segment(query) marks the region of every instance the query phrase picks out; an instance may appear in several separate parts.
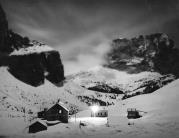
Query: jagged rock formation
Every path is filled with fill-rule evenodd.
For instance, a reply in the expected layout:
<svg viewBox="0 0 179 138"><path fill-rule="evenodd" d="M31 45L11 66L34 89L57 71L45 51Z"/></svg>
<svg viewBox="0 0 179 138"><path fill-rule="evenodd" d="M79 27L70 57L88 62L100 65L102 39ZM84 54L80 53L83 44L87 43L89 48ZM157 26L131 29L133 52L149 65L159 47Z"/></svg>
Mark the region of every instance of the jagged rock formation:
<svg viewBox="0 0 179 138"><path fill-rule="evenodd" d="M30 41L28 37L23 37L20 35L16 33L9 29L8 25L8 21L7 21L5 13L0 4L0 52L6 53L10 53L11 52L15 49L22 48L22 47L26 47L30 46Z"/></svg>
<svg viewBox="0 0 179 138"><path fill-rule="evenodd" d="M168 35L161 33L157 33L155 34L154 34L143 36L142 35L136 38L128 39L114 39L112 43L110 52L107 54L106 59L106 63L104 66L119 70L124 70L129 72L130 73L136 73L144 71L156 71L160 73L165 74L171 73L179 77L179 61L178 63L179 55L179 50L174 47L174 41L168 37Z"/></svg>
<svg viewBox="0 0 179 138"><path fill-rule="evenodd" d="M38 86L44 83L45 78L49 80L51 82L55 84L61 85L63 80L64 80L64 70L63 65L61 61L60 55L58 51L54 50L48 46L44 44L40 43L36 41L32 41L27 37L23 37L20 35L8 29L8 22L7 22L5 14L3 10L0 5L0 66L8 66L9 68L9 72L13 75L18 79L24 82L33 86Z"/></svg>
<svg viewBox="0 0 179 138"><path fill-rule="evenodd" d="M104 82L91 82L95 85L91 86L86 87L85 85L83 86L82 84L82 87L87 88L89 90L97 91L100 92L109 93L124 94L123 88L122 90L120 87L115 86L111 86L111 85Z"/></svg>

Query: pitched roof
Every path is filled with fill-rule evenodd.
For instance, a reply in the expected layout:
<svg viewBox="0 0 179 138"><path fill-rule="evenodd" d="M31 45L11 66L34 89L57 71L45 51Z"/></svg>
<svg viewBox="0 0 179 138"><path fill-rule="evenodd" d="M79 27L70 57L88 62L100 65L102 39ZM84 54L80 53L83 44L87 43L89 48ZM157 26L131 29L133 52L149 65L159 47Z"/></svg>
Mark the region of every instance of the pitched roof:
<svg viewBox="0 0 179 138"><path fill-rule="evenodd" d="M57 104L61 106L66 110L69 111L69 109L65 107L64 103L60 102Z"/></svg>
<svg viewBox="0 0 179 138"><path fill-rule="evenodd" d="M66 108L64 104L65 103L59 102L49 108L47 111L48 111L53 107L56 105L58 105L65 109L67 111L68 111L70 110Z"/></svg>
<svg viewBox="0 0 179 138"><path fill-rule="evenodd" d="M45 121L38 119L36 119L32 121L28 126L30 126L35 123L38 122L47 127L47 125Z"/></svg>

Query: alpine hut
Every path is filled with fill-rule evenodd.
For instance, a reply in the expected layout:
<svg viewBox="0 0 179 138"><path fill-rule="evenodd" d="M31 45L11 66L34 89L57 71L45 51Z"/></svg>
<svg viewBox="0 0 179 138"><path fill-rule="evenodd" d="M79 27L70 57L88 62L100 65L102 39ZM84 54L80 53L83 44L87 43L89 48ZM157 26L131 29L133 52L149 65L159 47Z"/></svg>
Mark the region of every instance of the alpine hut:
<svg viewBox="0 0 179 138"><path fill-rule="evenodd" d="M63 103L59 102L57 103L47 110L45 114L45 117L47 121L51 121L60 120L61 122L68 123L69 111L64 105Z"/></svg>

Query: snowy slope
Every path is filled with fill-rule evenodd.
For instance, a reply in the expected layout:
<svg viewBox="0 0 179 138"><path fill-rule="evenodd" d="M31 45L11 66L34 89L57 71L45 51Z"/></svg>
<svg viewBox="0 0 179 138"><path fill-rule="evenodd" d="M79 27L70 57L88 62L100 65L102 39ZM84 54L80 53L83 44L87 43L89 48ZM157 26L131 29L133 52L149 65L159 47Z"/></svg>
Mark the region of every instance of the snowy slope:
<svg viewBox="0 0 179 138"><path fill-rule="evenodd" d="M77 114L76 123L74 118L72 118L71 123L66 126L62 124L49 128L47 131L38 133L36 136L41 137L54 137L61 136L66 138L70 137L79 138L77 137L88 138L129 138L133 137L140 138L156 138L160 137L165 138L178 138L179 134L179 110L177 110L179 105L178 98L179 100L179 92L178 94L179 86L179 79L170 84L158 90L154 93L143 95L137 96L126 100L120 101L117 105L109 107L109 126L106 126L107 120L106 118L89 118L90 114L89 110L83 111ZM131 119L127 119L126 114L126 109L132 107L136 108L139 110L147 112L148 113L143 113L143 117L135 120ZM81 120L86 126L82 126L80 130L78 125ZM127 125L130 123L131 125Z"/></svg>
<svg viewBox="0 0 179 138"><path fill-rule="evenodd" d="M140 94L153 92L154 91L159 88L174 80L176 78L172 75L162 75L156 72L143 72L136 74L129 74L125 72L115 70L98 66L99 67L92 68L85 72L81 72L74 75L68 76L66 81L69 82L73 82L83 87L91 90L98 91L106 93L110 93L125 94L125 98L126 98Z"/></svg>
<svg viewBox="0 0 179 138"><path fill-rule="evenodd" d="M59 124L54 126L48 127L48 130L31 135L23 133L21 133L11 136L14 137L36 137L47 138L51 137L58 138L56 137L71 138L69 137L77 138L81 137L82 138L125 138L129 138L133 137L138 138L159 138L157 137L166 138L178 138L179 132L179 111L177 110L179 105L178 98L179 100L179 92L178 94L179 86L179 80L177 80L167 85L153 93L150 94L137 96L126 100L120 101L117 105L109 107L109 124L110 125L106 126L107 118L90 118L90 111L86 110L78 113L76 119L72 118L68 124ZM133 107L146 112L148 112L143 114L143 117L135 120L131 119L127 119L126 114L126 109ZM86 125L80 128L79 125L80 121ZM130 123L132 125L127 125Z"/></svg>
<svg viewBox="0 0 179 138"><path fill-rule="evenodd" d="M64 102L71 112L75 110L84 110L89 105L90 105L95 102L98 102L105 105L106 101L110 101L110 105L111 104L117 101L113 98L118 94L111 94L107 95L103 93L88 90L80 86L73 82L69 82L63 85L65 86L61 87L58 87L46 80L44 84L38 87L34 87L18 80L14 77L8 72L6 67L0 67L0 77L1 75L0 84L0 110L2 117L3 115L8 116L8 114L13 114L13 112L17 112L21 114L21 117L23 112L28 113L32 112L35 114L39 111L49 107L60 99L60 101Z"/></svg>
<svg viewBox="0 0 179 138"><path fill-rule="evenodd" d="M110 99L115 95L110 96L110 95L106 96L106 94L98 92L87 90L72 82L67 83L62 87L58 87L46 80L44 84L38 87L34 87L18 80L8 72L8 67L0 67L0 77L1 75L0 84L0 124L5 124L2 126L0 126L0 134L10 134L10 132L14 133L18 133L27 126L28 122L36 116L38 111L42 110L49 107L60 99L61 102L65 103L66 107L73 113L74 110L81 110L88 109L88 105L92 104L94 102L101 102L105 104L106 100L113 102L116 102L116 99ZM18 129L11 124L12 122L18 126ZM23 118L25 114L25 120Z"/></svg>
<svg viewBox="0 0 179 138"><path fill-rule="evenodd" d="M12 55L24 55L34 53L41 53L42 52L53 51L54 49L50 47L49 46L42 43L38 42L34 40L30 43L31 46L32 44L32 46L21 48L17 50L15 50L11 53L9 54Z"/></svg>
<svg viewBox="0 0 179 138"><path fill-rule="evenodd" d="M0 84L0 96L1 100L0 109L2 111L10 111L8 112L14 111L18 111L22 112L24 107L26 111L27 114L30 110L31 111L35 113L40 110L41 110L46 107L48 107L59 99L63 102L67 104L67 106L74 105L80 105L80 108L83 108L84 104L83 104L77 100L75 96L69 93L65 90L65 87L57 87L48 81L46 80L45 84L38 87L37 88L26 84L20 81L15 78L9 73L5 67L1 67L0 70L0 77L1 75ZM69 101L71 102L69 104L68 100Z"/></svg>
<svg viewBox="0 0 179 138"><path fill-rule="evenodd" d="M144 95L140 95L136 97L132 97L132 98L121 101L120 104L116 105L113 109L114 110L118 108L120 113L121 114L125 115L127 108L137 108L137 109L148 113L147 114L146 116L151 116L155 118L157 117L154 115L157 115L161 117L179 117L179 110L177 110L177 109L179 105L179 91L178 93L179 87L179 80L177 80L173 82L156 91L153 93Z"/></svg>
<svg viewBox="0 0 179 138"><path fill-rule="evenodd" d="M145 72L138 74L131 75L126 73L104 68L99 67L99 68L90 69L88 72L78 74L73 78L68 79L63 87L58 87L46 80L44 85L38 87L34 87L26 84L20 81L15 78L9 73L5 67L0 67L0 76L4 79L0 79L0 99L1 104L0 106L0 110L5 112L9 111L11 113L12 111L23 112L27 113L31 112L35 113L40 110L43 110L43 108L48 107L53 104L59 99L66 104L67 107L73 110L75 108L82 110L86 108L90 105L94 103L98 103L101 105L106 105L106 103L113 106L116 102L120 101L123 95L120 94L100 92L92 90L89 90L81 86L82 82L86 87L88 83L91 84L95 84L92 82L107 82L110 86L114 87L118 87L126 91L129 89L134 90L140 86L142 90L144 84L150 80L157 80L163 76L157 73Z"/></svg>
<svg viewBox="0 0 179 138"><path fill-rule="evenodd" d="M82 110L77 115L77 120L72 117L69 124L60 124L53 126L47 128L49 130L35 134L36 137L72 137L76 138L80 137L95 138L110 138L108 137L115 138L120 137L125 138L134 137L141 138L145 137L147 138L152 137L156 138L160 136L163 137L170 137L177 138L179 130L179 112L177 109L179 105L178 98L179 100L179 79L158 90L153 93L138 96L124 100L114 100L115 104L108 107L109 113L109 127L106 126L107 118L100 119L90 118L90 111L85 109L89 109L77 96L84 96L91 97L91 99L99 98L105 101L110 99L106 98L105 93L101 93L84 89L86 88L81 87L72 81L66 83L64 87L57 87L47 81L41 86L36 88L21 82L16 79L9 73L5 67L0 67L0 74L2 78L0 84L0 96L1 100L0 109L0 123L5 125L0 127L0 134L11 137L33 137L34 135L26 134L27 130L28 121L24 122L24 118L20 117L17 118L16 109L20 110L24 107L26 109L30 109L35 112L44 106L48 106L55 101L60 98L68 107L70 104L75 105ZM136 108L142 112L143 117L136 120L128 120L126 117L126 112L127 108ZM79 124L81 120L85 125L79 130ZM14 115L15 118L9 118L7 114ZM22 112L18 112L18 116L23 116ZM129 121L132 125L128 125ZM11 125L11 123L15 124L17 125ZM98 95L101 94L102 97Z"/></svg>
<svg viewBox="0 0 179 138"><path fill-rule="evenodd" d="M121 101L119 104L114 106L109 109L110 116L109 117L109 123L112 125L126 125L126 123L130 122L134 123L133 129L131 131L128 136L147 137L156 137L154 138L161 137L167 138L169 137L178 138L179 132L179 109L178 111L179 103L179 92L178 94L179 86L179 80L177 80L158 90L153 93L145 95L142 95L125 100ZM143 115L144 116L140 118L135 120L130 120L130 121L126 119L126 114L127 108L135 108L141 112L139 113Z"/></svg>

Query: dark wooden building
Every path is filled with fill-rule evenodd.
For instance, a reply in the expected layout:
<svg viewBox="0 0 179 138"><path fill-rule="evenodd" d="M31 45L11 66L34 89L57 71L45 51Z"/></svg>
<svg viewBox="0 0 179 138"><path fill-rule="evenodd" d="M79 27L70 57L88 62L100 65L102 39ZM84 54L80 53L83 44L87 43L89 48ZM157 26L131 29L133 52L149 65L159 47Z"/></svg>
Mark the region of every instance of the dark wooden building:
<svg viewBox="0 0 179 138"><path fill-rule="evenodd" d="M69 114L69 110L61 103L57 103L54 105L46 111L45 115L45 119L47 119L47 121L51 121L60 120L61 122L68 123Z"/></svg>
<svg viewBox="0 0 179 138"><path fill-rule="evenodd" d="M128 108L127 111L127 118L132 119L140 118L141 117L139 113L139 111L134 108Z"/></svg>
<svg viewBox="0 0 179 138"><path fill-rule="evenodd" d="M47 130L47 125L44 121L40 120L36 120L32 122L29 126L29 133L35 133L41 131Z"/></svg>

